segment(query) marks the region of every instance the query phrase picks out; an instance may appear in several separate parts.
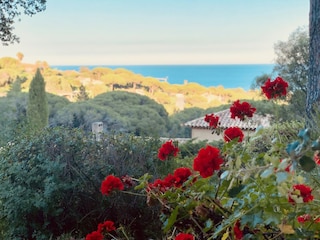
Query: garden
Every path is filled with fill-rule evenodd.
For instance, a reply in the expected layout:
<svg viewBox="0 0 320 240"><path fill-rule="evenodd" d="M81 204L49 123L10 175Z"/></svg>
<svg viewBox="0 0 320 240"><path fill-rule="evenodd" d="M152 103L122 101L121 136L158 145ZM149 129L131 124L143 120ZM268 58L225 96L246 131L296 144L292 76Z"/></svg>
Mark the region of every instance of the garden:
<svg viewBox="0 0 320 240"><path fill-rule="evenodd" d="M173 140L162 142L157 138L140 137L116 133L102 136L102 141L95 141L92 136L78 129L70 129L59 127L45 129L36 135L20 137L1 148L0 168L0 205L2 209L0 216L0 235L2 239L80 239L93 240L116 239L164 239L181 240L204 239L320 239L320 233L320 167L320 141L317 130L297 121L275 123L270 128L256 129L255 133L247 137L237 126L226 129L220 129L218 117L213 114L206 114L205 120L213 131L220 132L224 141L211 143L197 142L179 143ZM268 79L262 87L262 92L269 101L276 102L287 96L288 83L279 76L272 81ZM248 102L235 101L230 108L231 117L249 122L257 109Z"/></svg>

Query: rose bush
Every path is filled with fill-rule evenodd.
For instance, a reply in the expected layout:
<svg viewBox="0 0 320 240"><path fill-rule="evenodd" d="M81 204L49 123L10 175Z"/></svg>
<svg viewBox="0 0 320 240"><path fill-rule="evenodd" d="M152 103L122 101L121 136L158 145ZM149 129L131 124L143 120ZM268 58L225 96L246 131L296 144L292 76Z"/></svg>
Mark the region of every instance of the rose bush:
<svg viewBox="0 0 320 240"><path fill-rule="evenodd" d="M277 127L273 129L275 135L270 146L260 148L265 142L259 140L264 138L264 129L260 130L251 136L244 136L240 128L231 128L224 130L224 144L221 149L208 145L200 149L192 164L177 169L163 178L150 181L152 178L148 173L139 179L135 179L139 184L133 190L145 192L149 206L157 205L161 206L160 218L163 224L163 232L167 234L167 239L224 239L320 239L320 179L319 162L320 138L312 142L310 129L301 130L297 135L297 140L288 143L284 137L283 129ZM288 84L281 77L277 77L274 81L268 80L262 88L263 93L270 100L286 96ZM230 112L232 117L245 121L253 116L256 109L246 102L236 101L231 107ZM170 141L163 144L159 151L159 159L165 164L177 156L179 148ZM205 120L212 129L219 128L219 118L213 114L206 115ZM253 151L251 146L257 142L260 149ZM104 234L105 239L109 239L110 235ZM90 236L95 233L90 233L86 238L90 240Z"/></svg>

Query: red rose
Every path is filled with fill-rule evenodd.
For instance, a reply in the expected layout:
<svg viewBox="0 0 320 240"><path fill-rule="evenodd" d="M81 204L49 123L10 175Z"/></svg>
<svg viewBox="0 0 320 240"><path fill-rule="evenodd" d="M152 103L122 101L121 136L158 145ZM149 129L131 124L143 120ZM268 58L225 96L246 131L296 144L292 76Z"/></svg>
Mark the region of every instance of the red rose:
<svg viewBox="0 0 320 240"><path fill-rule="evenodd" d="M195 238L192 234L180 233L175 237L175 240L194 240Z"/></svg>
<svg viewBox="0 0 320 240"><path fill-rule="evenodd" d="M105 178L105 180L101 183L101 187L100 190L103 195L109 195L112 191L116 189L121 190L125 189L124 188L124 186L120 178L116 177L112 175L110 175Z"/></svg>
<svg viewBox="0 0 320 240"><path fill-rule="evenodd" d="M98 226L98 230L101 234L104 231L108 232L115 231L116 229L115 225L114 227L114 222L109 220L105 221L104 223L100 223Z"/></svg>
<svg viewBox="0 0 320 240"><path fill-rule="evenodd" d="M175 147L171 140L166 142L161 146L161 147L158 152L158 158L163 161L167 159L170 156L177 156L178 151L179 151L178 147Z"/></svg>
<svg viewBox="0 0 320 240"><path fill-rule="evenodd" d="M315 151L314 156L313 158L316 164L319 165L320 165L320 152L319 151Z"/></svg>
<svg viewBox="0 0 320 240"><path fill-rule="evenodd" d="M249 117L253 117L253 115L256 110L256 108L254 108L247 102L240 103L240 101L238 100L233 103L234 104L230 107L231 117L231 118L235 119L237 116L240 120L244 120L246 116Z"/></svg>
<svg viewBox="0 0 320 240"><path fill-rule="evenodd" d="M122 182L128 187L132 187L134 184L133 180L129 175L125 175L121 177Z"/></svg>
<svg viewBox="0 0 320 240"><path fill-rule="evenodd" d="M302 198L303 202L309 202L313 200L314 198L312 194L311 195L312 190L309 186L302 184L297 184L293 186L293 191L289 194L288 201L291 203L295 204L296 200L291 197L295 196L299 198Z"/></svg>
<svg viewBox="0 0 320 240"><path fill-rule="evenodd" d="M103 240L103 235L98 231L94 231L91 233L87 234L86 238L84 239L89 240Z"/></svg>
<svg viewBox="0 0 320 240"><path fill-rule="evenodd" d="M216 148L209 145L208 144L205 148L201 148L198 153L198 154L194 160L193 164L193 168L195 171L199 171L201 176L204 178L211 176L212 176L214 171L220 169L220 165L224 162L220 155L220 150Z"/></svg>
<svg viewBox="0 0 320 240"><path fill-rule="evenodd" d="M172 174L168 174L163 180L161 179L156 179L153 183L149 183L147 188L147 192L148 191L155 189L160 191L163 192L167 191L170 188L174 186L176 179Z"/></svg>
<svg viewBox="0 0 320 240"><path fill-rule="evenodd" d="M219 121L219 116L215 116L214 114L206 114L204 120L204 121L208 122L210 127L215 128L217 128Z"/></svg>
<svg viewBox="0 0 320 240"><path fill-rule="evenodd" d="M308 214L303 214L305 215L301 215L297 217L297 221L300 223L303 223L310 220L311 218L312 217Z"/></svg>
<svg viewBox="0 0 320 240"><path fill-rule="evenodd" d="M242 131L239 127L230 127L224 131L224 138L225 142L229 142L234 139L238 138L238 142L242 142L243 141L244 135Z"/></svg>
<svg viewBox="0 0 320 240"><path fill-rule="evenodd" d="M182 168L178 168L174 171L175 183L175 187L181 187L181 186L184 182L188 180L189 176L191 176L191 174L192 174L190 169L185 167L180 167Z"/></svg>
<svg viewBox="0 0 320 240"><path fill-rule="evenodd" d="M263 86L261 88L263 92L268 99L275 99L281 96L285 96L287 93L288 83L281 78L282 77L278 77L273 81L271 82L269 77Z"/></svg>
<svg viewBox="0 0 320 240"><path fill-rule="evenodd" d="M241 240L243 237L243 232L240 228L240 220L237 220L234 225L233 228L234 235L236 240Z"/></svg>

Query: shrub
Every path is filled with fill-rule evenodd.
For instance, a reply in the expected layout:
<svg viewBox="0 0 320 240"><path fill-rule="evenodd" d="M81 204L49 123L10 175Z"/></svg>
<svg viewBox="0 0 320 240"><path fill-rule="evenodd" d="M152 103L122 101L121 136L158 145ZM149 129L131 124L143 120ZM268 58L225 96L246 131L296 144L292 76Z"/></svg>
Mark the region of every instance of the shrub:
<svg viewBox="0 0 320 240"><path fill-rule="evenodd" d="M2 210L0 214L2 219L8 224L4 233L5 239L46 239L59 236L65 233L71 233L75 236L80 236L93 230L97 223L107 218L113 218L118 225L126 225L126 231L142 240L147 231L149 235L159 235L158 207L146 208L145 200L142 196L132 195L115 194L106 199L102 197L99 189L101 182L107 174L139 176L146 172L150 172L156 176L162 174L155 160L160 141L156 139L146 139L125 135L114 134L106 136L99 142L94 141L91 136L77 129L55 128L44 129L41 134L17 139L1 149L0 160L0 198Z"/></svg>

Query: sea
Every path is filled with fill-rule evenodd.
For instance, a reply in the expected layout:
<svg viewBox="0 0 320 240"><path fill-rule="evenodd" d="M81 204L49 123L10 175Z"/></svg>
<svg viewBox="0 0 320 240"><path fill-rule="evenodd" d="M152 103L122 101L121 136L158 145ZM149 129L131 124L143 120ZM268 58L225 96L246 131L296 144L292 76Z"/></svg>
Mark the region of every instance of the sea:
<svg viewBox="0 0 320 240"><path fill-rule="evenodd" d="M91 65L87 66L83 65L59 65L49 66L52 68L64 71L65 70L74 70L79 71L81 67L86 67L90 69L97 67L104 67L113 69L124 68L133 72L147 77L148 76L162 79L166 79L169 84L183 84L186 82L194 82L206 87L212 87L222 86L225 88L242 88L245 90L249 90L256 77L265 74L271 74L275 65L271 64L215 64L213 65Z"/></svg>

